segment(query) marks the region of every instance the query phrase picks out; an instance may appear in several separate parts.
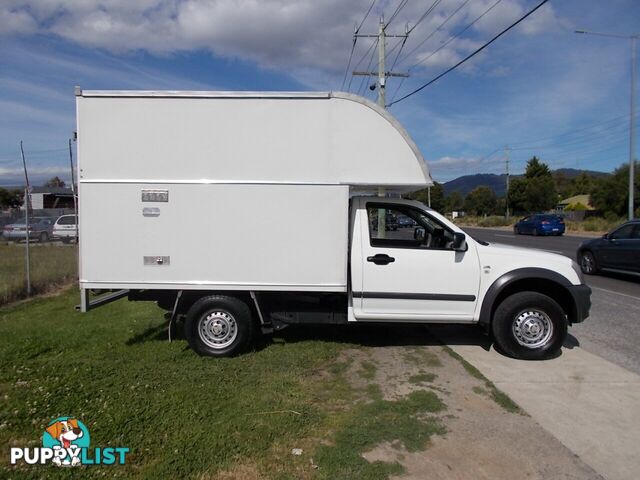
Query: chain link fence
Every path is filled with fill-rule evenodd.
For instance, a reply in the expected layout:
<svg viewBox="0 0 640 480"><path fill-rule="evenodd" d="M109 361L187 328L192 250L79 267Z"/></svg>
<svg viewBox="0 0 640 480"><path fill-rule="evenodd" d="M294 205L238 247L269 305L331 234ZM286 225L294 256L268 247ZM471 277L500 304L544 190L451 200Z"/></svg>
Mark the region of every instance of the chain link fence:
<svg viewBox="0 0 640 480"><path fill-rule="evenodd" d="M78 253L74 209L57 208L55 209L35 209L29 212L29 226L25 225L24 211L18 209L0 214L0 305L8 303L36 294L52 291L77 279ZM27 249L27 231L29 244Z"/></svg>

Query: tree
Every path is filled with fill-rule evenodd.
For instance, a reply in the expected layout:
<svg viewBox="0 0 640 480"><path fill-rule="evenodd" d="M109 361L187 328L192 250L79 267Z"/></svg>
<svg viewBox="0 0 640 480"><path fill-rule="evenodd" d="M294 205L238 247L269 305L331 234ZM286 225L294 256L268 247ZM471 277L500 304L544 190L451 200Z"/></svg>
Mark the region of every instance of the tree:
<svg viewBox="0 0 640 480"><path fill-rule="evenodd" d="M497 199L494 191L489 186L478 186L471 192L467 196L464 202L465 211L477 215L488 215L495 212L497 204Z"/></svg>
<svg viewBox="0 0 640 480"><path fill-rule="evenodd" d="M530 212L536 212L548 210L554 206L558 200L550 169L546 163L541 162L539 158L534 156L527 163L527 168L524 173L524 184L514 181L514 197L512 201L511 196L511 187L509 190L509 199L513 209L517 211L521 209Z"/></svg>
<svg viewBox="0 0 640 480"><path fill-rule="evenodd" d="M461 194L457 191L453 191L451 194L446 197L445 202L445 212L461 211L464 207L464 199Z"/></svg>
<svg viewBox="0 0 640 480"><path fill-rule="evenodd" d="M576 177L572 180L571 191L568 196L572 196L584 194L590 194L593 190L597 181L596 181L595 177L592 176L583 171Z"/></svg>
<svg viewBox="0 0 640 480"><path fill-rule="evenodd" d="M628 209L628 192L629 170L628 164L623 164L614 171L612 175L597 180L592 192L591 199L592 205L598 210L605 212L612 212L618 215L622 216L626 214ZM640 185L640 172L638 171L640 164L636 163L634 200L638 201L638 185Z"/></svg>
<svg viewBox="0 0 640 480"><path fill-rule="evenodd" d="M43 186L46 187L65 187L65 182L57 176L55 176L47 181Z"/></svg>
<svg viewBox="0 0 640 480"><path fill-rule="evenodd" d="M5 208L19 208L22 204L22 199L23 195L20 190L8 190L0 187L0 207Z"/></svg>
<svg viewBox="0 0 640 480"><path fill-rule="evenodd" d="M431 188L431 208L435 210L440 212L444 210L445 206L444 191L442 184L435 182ZM411 199L417 200L427 205L429 204L429 193L427 188L410 193L406 196Z"/></svg>
<svg viewBox="0 0 640 480"><path fill-rule="evenodd" d="M509 198L509 206L511 211L515 213L520 213L526 211L525 202L525 193L527 182L525 178L515 178L510 182L508 198Z"/></svg>
<svg viewBox="0 0 640 480"><path fill-rule="evenodd" d="M527 163L525 174L525 178L530 179L542 177L552 179L552 175L548 165L542 162L534 155Z"/></svg>

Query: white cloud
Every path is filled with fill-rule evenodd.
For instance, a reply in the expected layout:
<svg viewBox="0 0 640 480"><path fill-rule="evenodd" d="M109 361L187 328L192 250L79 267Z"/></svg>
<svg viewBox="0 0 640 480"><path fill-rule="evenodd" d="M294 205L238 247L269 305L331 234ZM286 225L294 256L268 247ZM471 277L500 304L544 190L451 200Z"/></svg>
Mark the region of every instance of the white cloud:
<svg viewBox="0 0 640 480"><path fill-rule="evenodd" d="M0 8L0 34L10 35L20 32L50 33L82 45L121 53L142 50L160 55L202 49L222 57L249 60L267 68L316 69L334 74L343 69L352 37L353 25L359 22L370 4L370 0L355 0L347 2L340 0L273 0L268 2L256 0L33 0L5 0ZM422 58L490 6L494 0L475 0L466 5L419 50L413 60ZM485 34L520 16L525 10L524 0L504 0L475 26L476 31ZM432 14L416 28L408 45L434 31L461 3L457 0L443 0ZM522 33L535 34L558 23L553 8L545 7L521 26ZM424 2L409 2L389 30L403 32L405 23L415 22L425 11ZM429 61L429 65L439 65L470 50L464 39L453 43ZM378 15L384 10L392 12L393 2L379 2L363 28L367 32L377 32ZM355 53L362 54L369 43L362 38Z"/></svg>

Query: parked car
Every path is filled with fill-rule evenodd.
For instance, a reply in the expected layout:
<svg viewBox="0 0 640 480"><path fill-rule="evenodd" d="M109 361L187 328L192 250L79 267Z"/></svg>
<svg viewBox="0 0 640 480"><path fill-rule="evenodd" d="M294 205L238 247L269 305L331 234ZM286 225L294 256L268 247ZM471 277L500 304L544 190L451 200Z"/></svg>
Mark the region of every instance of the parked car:
<svg viewBox="0 0 640 480"><path fill-rule="evenodd" d="M29 240L38 240L43 243L48 241L52 238L53 220L48 217L36 217L29 219ZM27 236L27 229L25 226L25 221L21 220L3 227L3 235L5 239L17 241L26 240Z"/></svg>
<svg viewBox="0 0 640 480"><path fill-rule="evenodd" d="M514 234L549 235L562 235L565 231L565 225L564 220L561 216L553 214L535 214L523 218L514 225Z"/></svg>
<svg viewBox="0 0 640 480"><path fill-rule="evenodd" d="M582 271L586 274L596 274L602 270L606 271L632 273L640 273L640 220L635 220L626 223L600 238L584 241L578 249L577 258Z"/></svg>
<svg viewBox="0 0 640 480"><path fill-rule="evenodd" d="M408 217L403 215L399 215L397 219L398 227L401 228L409 228L414 227L417 225L415 221Z"/></svg>
<svg viewBox="0 0 640 480"><path fill-rule="evenodd" d="M59 217L56 221L53 226L53 238L61 240L64 243L69 243L73 240L77 240L76 216L73 214L69 215L64 215Z"/></svg>

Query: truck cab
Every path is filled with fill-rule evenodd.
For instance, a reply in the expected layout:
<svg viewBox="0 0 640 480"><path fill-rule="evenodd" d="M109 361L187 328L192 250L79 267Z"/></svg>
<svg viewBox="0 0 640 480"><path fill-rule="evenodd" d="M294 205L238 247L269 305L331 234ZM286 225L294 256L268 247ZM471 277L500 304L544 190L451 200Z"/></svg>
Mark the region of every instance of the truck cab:
<svg viewBox="0 0 640 480"><path fill-rule="evenodd" d="M531 250L502 245L492 245L474 239L446 218L417 201L391 198L361 197L352 199L350 260L351 302L349 321L367 321L437 323L478 323L485 326L501 344L502 350L520 358L539 358L557 352L566 337L567 325L582 321L588 315L590 288L584 284L578 264L563 256L539 251L533 256ZM373 228L377 218L405 216L415 221L415 227L391 232Z"/></svg>

